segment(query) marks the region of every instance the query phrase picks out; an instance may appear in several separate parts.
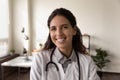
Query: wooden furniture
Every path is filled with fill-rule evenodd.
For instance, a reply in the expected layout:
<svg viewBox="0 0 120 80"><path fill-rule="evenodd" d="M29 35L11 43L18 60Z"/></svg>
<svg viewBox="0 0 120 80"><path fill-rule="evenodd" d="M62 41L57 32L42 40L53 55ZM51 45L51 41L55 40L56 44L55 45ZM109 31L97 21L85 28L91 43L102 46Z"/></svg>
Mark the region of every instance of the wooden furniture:
<svg viewBox="0 0 120 80"><path fill-rule="evenodd" d="M90 35L89 35L86 33L82 35L83 41L83 43L86 48L89 54L90 52Z"/></svg>
<svg viewBox="0 0 120 80"><path fill-rule="evenodd" d="M24 56L19 56L15 58L7 61L1 64L2 72L2 80L4 80L5 77L4 72L6 67L17 68L18 70L18 80L20 80L20 79L19 75L20 77L21 68L30 68L32 64L32 56L28 56L27 58Z"/></svg>
<svg viewBox="0 0 120 80"><path fill-rule="evenodd" d="M10 55L0 58L0 76L0 80L2 80L2 76L1 75L2 75L1 64L6 61L10 60L20 55L18 54L12 54L14 55ZM5 72L6 76L7 74L8 76L11 71L11 69L10 68L6 68Z"/></svg>

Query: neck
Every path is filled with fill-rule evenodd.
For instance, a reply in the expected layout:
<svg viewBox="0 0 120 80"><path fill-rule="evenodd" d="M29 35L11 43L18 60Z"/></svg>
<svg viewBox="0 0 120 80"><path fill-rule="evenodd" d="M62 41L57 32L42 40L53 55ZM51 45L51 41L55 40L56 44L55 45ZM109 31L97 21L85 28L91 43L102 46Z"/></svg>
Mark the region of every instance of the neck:
<svg viewBox="0 0 120 80"><path fill-rule="evenodd" d="M62 54L68 58L71 56L72 52L72 47L68 49L59 49Z"/></svg>

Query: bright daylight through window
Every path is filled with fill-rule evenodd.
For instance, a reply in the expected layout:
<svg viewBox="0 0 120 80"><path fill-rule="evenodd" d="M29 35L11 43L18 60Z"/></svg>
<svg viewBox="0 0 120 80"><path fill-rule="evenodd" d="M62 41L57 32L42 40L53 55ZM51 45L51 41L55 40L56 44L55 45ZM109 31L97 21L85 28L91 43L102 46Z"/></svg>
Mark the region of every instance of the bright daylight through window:
<svg viewBox="0 0 120 80"><path fill-rule="evenodd" d="M0 0L0 57L2 57L8 55L8 45L9 31L9 13L8 4L8 0Z"/></svg>

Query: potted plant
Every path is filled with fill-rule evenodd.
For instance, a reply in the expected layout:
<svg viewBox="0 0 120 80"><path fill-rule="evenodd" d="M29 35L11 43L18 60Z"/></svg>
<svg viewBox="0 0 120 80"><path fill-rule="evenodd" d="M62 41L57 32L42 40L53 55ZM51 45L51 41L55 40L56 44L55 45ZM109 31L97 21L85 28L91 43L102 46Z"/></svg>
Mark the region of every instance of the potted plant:
<svg viewBox="0 0 120 80"><path fill-rule="evenodd" d="M11 49L10 52L11 56L12 55L15 53L15 49Z"/></svg>
<svg viewBox="0 0 120 80"><path fill-rule="evenodd" d="M41 43L39 43L40 48L44 47L43 46L43 44Z"/></svg>
<svg viewBox="0 0 120 80"><path fill-rule="evenodd" d="M99 49L95 49L95 50L97 54L94 56L92 54L92 57L95 63L100 70L99 72L98 70L98 74L101 78L102 76L102 70L104 66L105 68L106 64L107 63L111 61L108 59L107 60L108 55L107 51L103 50L100 48Z"/></svg>

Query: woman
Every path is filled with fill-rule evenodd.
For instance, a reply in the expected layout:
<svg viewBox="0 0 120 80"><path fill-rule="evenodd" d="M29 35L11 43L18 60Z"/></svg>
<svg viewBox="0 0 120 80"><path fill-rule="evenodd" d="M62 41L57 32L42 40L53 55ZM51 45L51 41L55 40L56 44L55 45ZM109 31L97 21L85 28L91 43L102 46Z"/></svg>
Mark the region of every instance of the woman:
<svg viewBox="0 0 120 80"><path fill-rule="evenodd" d="M82 36L80 31L77 26L75 17L74 16L70 11L64 8L59 8L55 10L54 10L49 17L48 20L49 35L44 47L42 51L34 56L33 63L31 67L30 78L30 80L99 80L99 78L96 73L95 65L93 61L89 55L87 54L86 49L83 44L82 41Z"/></svg>

